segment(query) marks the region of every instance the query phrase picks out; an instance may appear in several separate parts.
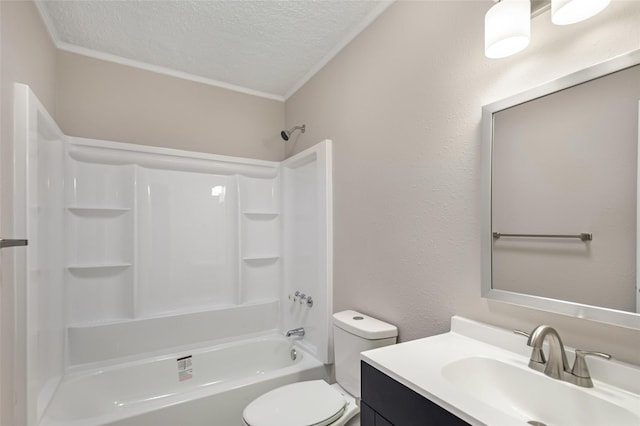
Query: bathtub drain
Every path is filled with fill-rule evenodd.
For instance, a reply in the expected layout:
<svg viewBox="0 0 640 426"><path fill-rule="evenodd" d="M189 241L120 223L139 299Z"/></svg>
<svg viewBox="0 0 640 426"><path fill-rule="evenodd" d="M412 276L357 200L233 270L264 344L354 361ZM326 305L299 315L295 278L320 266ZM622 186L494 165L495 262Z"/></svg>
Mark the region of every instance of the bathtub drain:
<svg viewBox="0 0 640 426"><path fill-rule="evenodd" d="M295 349L291 349L290 354L291 359L295 361L297 358L297 353Z"/></svg>

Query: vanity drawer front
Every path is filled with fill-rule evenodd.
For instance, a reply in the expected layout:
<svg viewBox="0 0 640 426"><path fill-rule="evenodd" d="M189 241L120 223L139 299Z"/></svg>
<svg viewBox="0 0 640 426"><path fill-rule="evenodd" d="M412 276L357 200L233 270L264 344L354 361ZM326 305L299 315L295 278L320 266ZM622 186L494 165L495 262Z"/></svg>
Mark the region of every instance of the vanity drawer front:
<svg viewBox="0 0 640 426"><path fill-rule="evenodd" d="M373 410L376 414L374 423L366 422L365 418L368 414L362 417L362 426L439 426L443 425L452 426L461 426L469 424L454 415L366 363L361 361L361 385L362 405L367 406L364 411Z"/></svg>
<svg viewBox="0 0 640 426"><path fill-rule="evenodd" d="M360 426L395 426L389 422L365 403L361 401L360 410Z"/></svg>
<svg viewBox="0 0 640 426"><path fill-rule="evenodd" d="M375 416L376 414L374 410L363 401L360 401L360 422L361 426L375 426Z"/></svg>

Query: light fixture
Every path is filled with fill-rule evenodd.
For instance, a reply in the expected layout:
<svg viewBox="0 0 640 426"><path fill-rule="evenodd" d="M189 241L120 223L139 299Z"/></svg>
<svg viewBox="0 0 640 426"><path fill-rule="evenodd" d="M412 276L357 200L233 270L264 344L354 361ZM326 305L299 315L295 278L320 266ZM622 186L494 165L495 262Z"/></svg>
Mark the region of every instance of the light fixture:
<svg viewBox="0 0 640 426"><path fill-rule="evenodd" d="M501 58L512 55L524 49L529 44L531 23L530 19L531 11L531 5L529 0L502 0L495 4L485 15L485 55L489 58Z"/></svg>
<svg viewBox="0 0 640 426"><path fill-rule="evenodd" d="M588 19L605 9L612 0L494 0L496 4L485 14L485 55L489 58L503 58L514 54L524 49L529 44L530 34L530 19L539 15L550 8L553 23L557 25L568 25Z"/></svg>
<svg viewBox="0 0 640 426"><path fill-rule="evenodd" d="M551 0L552 18L552 22L557 25L566 25L576 23L587 19L599 13L609 5L610 0Z"/></svg>

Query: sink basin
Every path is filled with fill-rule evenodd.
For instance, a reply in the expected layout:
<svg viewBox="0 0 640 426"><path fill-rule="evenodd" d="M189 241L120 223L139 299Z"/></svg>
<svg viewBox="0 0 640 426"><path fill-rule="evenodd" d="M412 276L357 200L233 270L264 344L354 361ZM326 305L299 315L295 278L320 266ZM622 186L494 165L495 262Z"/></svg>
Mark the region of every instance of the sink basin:
<svg viewBox="0 0 640 426"><path fill-rule="evenodd" d="M552 379L539 372L490 358L476 357L468 357L449 363L442 368L442 375L452 384L485 403L533 425L626 425L640 425L640 417L619 405L626 395L617 396L611 395L616 399L617 405L596 395L602 390L587 388L583 388L564 382Z"/></svg>

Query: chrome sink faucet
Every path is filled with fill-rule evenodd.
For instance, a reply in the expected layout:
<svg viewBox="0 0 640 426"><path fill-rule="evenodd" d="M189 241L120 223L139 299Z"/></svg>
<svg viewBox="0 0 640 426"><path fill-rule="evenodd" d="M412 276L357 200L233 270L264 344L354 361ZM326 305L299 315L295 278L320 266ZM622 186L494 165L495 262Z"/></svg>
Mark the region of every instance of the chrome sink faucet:
<svg viewBox="0 0 640 426"><path fill-rule="evenodd" d="M557 331L553 328L547 325L539 325L530 334L517 330L514 332L528 337L527 345L533 348L529 363L529 367L550 377L561 380L583 387L594 387L585 359L587 355L599 356L603 358L610 359L610 355L599 352L592 352L580 350L575 350L576 359L572 368L571 368L568 361L563 343ZM544 357L543 346L545 340L548 340L549 346L548 360Z"/></svg>
<svg viewBox="0 0 640 426"><path fill-rule="evenodd" d="M305 335L305 331L304 328L300 327L301 328L297 328L287 331L286 333L286 337L297 336L303 337Z"/></svg>
<svg viewBox="0 0 640 426"><path fill-rule="evenodd" d="M570 369L564 346L560 337L555 329L546 325L540 325L534 329L527 341L527 345L533 348L532 356L529 362L529 367L542 372L551 377L557 379L563 379L563 373L570 371ZM549 340L549 353L548 360L545 362L542 348L544 341L548 336ZM535 353L536 359L533 358Z"/></svg>

